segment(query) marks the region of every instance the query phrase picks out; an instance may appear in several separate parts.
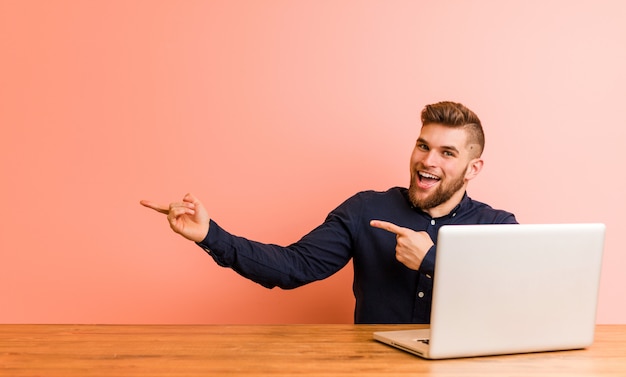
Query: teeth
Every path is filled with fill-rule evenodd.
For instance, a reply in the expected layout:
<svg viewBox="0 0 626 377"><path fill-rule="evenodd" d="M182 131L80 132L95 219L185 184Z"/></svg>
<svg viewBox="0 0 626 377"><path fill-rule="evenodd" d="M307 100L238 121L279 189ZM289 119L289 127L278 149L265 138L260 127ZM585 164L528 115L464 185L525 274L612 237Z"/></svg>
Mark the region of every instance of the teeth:
<svg viewBox="0 0 626 377"><path fill-rule="evenodd" d="M418 174L423 177L426 178L430 179L434 179L438 180L440 178L436 176L428 173L420 172Z"/></svg>

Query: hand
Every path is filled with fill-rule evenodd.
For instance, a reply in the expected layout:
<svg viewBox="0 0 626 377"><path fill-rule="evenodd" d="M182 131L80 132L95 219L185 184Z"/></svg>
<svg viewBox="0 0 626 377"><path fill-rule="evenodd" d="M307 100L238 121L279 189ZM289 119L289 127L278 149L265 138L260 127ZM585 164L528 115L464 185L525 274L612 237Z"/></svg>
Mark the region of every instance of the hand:
<svg viewBox="0 0 626 377"><path fill-rule="evenodd" d="M401 227L389 222L377 220L372 220L370 223L371 226L388 231L396 235L396 259L407 267L413 270L418 270L426 254L434 244L429 235L423 231L418 232L408 228Z"/></svg>
<svg viewBox="0 0 626 377"><path fill-rule="evenodd" d="M207 212L201 202L191 194L186 194L181 202L175 202L167 206L160 205L150 201L143 200L139 202L144 206L166 215L171 227L173 231L194 242L201 242L207 235L209 228L209 217Z"/></svg>

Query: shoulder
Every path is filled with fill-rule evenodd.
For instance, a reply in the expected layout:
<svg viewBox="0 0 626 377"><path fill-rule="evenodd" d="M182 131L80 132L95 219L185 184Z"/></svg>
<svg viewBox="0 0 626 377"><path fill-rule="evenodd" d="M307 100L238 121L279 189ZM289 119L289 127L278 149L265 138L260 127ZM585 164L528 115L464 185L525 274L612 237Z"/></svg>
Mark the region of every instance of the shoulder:
<svg viewBox="0 0 626 377"><path fill-rule="evenodd" d="M372 203L381 203L398 201L402 202L406 202L408 199L407 189L400 187L393 187L385 191L368 190L359 192L349 198L346 202L356 201Z"/></svg>
<svg viewBox="0 0 626 377"><path fill-rule="evenodd" d="M358 192L344 201L332 212L349 212L353 215L363 215L369 213L377 213L386 209L404 207L409 208L410 206L408 199L407 189L400 187L394 187L384 191L368 190Z"/></svg>
<svg viewBox="0 0 626 377"><path fill-rule="evenodd" d="M514 214L508 211L501 209L496 209L485 203L466 197L462 207L464 211L474 217L477 223L517 223L517 221Z"/></svg>

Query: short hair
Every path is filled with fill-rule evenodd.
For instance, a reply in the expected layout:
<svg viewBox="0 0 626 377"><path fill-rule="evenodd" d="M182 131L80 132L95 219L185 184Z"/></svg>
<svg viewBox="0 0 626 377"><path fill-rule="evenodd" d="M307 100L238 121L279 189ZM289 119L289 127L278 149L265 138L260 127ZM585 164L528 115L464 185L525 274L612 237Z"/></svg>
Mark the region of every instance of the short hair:
<svg viewBox="0 0 626 377"><path fill-rule="evenodd" d="M480 120L476 114L468 108L462 104L448 101L444 101L433 104L426 105L421 114L422 126L435 123L450 127L457 127L466 128L468 135L468 143L480 145L477 153L477 157L480 157L484 149L485 141L484 132Z"/></svg>

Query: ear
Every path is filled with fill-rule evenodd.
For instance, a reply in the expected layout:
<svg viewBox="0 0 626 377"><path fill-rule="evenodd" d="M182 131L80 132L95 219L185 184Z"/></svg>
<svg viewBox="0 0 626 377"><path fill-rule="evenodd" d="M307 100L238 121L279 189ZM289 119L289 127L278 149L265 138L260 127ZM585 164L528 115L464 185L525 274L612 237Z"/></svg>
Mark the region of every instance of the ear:
<svg viewBox="0 0 626 377"><path fill-rule="evenodd" d="M474 159L473 159L469 162L465 175L465 180L468 181L476 177L482 169L484 162L482 159L478 158Z"/></svg>

